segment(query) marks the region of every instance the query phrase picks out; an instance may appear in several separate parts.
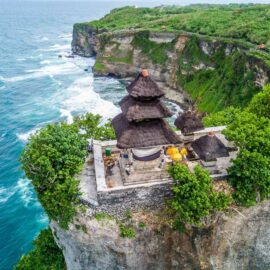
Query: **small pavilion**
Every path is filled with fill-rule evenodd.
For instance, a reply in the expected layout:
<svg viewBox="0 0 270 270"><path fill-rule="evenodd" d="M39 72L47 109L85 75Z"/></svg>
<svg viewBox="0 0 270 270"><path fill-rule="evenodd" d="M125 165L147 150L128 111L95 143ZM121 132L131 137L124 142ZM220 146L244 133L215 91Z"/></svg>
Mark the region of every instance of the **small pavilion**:
<svg viewBox="0 0 270 270"><path fill-rule="evenodd" d="M194 133L196 131L201 130L204 128L201 117L199 114L194 111L190 110L189 110L180 114L176 119L174 123L177 128L181 130L182 134L186 136L187 135Z"/></svg>
<svg viewBox="0 0 270 270"><path fill-rule="evenodd" d="M217 158L225 157L229 157L229 153L228 149L221 141L213 132L209 132L209 134L201 137L197 139L191 143L192 148L202 161L207 162L216 161Z"/></svg>
<svg viewBox="0 0 270 270"><path fill-rule="evenodd" d="M117 141L117 147L122 150L121 158L119 162L123 177L125 180L125 184L132 183L136 181L151 181L151 179L160 180L167 177L166 170L164 167L164 151L163 147L167 145L175 145L181 143L179 136L170 128L168 124L163 118L172 116L172 114L162 101L161 98L164 94L155 82L151 78L147 70L143 70L127 88L128 94L120 101L120 105L122 112L113 119L112 123L116 133Z"/></svg>

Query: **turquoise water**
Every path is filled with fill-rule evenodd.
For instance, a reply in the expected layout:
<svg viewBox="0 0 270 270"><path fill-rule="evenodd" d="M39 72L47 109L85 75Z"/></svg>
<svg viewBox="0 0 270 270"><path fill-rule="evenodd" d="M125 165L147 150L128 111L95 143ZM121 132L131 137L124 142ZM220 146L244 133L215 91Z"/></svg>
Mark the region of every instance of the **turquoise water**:
<svg viewBox="0 0 270 270"><path fill-rule="evenodd" d="M112 8L112 4L107 5L84 3L4 3L0 3L0 109L0 262L0 270L6 270L11 269L21 255L31 249L31 242L41 229L47 226L48 220L38 201L29 181L25 177L20 168L19 157L29 135L48 123L58 120L72 121L72 115L89 111L101 114L105 117L110 117L117 113L119 109L114 104L124 93L124 87L118 80L100 78L94 79L91 72L85 73L84 69L93 64L94 60L76 57L76 59L58 58L59 53L65 55L70 53L70 47L72 28L74 22L90 20L101 16Z"/></svg>

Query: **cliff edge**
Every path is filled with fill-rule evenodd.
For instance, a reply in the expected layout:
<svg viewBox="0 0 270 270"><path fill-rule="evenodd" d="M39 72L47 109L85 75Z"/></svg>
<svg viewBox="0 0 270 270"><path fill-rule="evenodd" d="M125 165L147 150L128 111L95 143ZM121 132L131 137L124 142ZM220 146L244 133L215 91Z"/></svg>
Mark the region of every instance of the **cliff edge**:
<svg viewBox="0 0 270 270"><path fill-rule="evenodd" d="M129 222L133 227L136 233L135 237L127 238L122 237L117 221L109 217L97 218L91 217L86 214L77 217L74 223L70 225L69 230L63 230L56 223L52 222L51 227L55 235L55 239L63 251L68 269L77 270L93 269L97 270L114 269L148 269L162 270L167 269L187 269L240 270L253 269L264 270L270 268L269 250L270 246L270 215L269 211L270 200L253 207L239 210L233 210L229 213L216 215L214 223L201 229L193 228L182 234L170 228L158 213L141 212L134 213Z"/></svg>

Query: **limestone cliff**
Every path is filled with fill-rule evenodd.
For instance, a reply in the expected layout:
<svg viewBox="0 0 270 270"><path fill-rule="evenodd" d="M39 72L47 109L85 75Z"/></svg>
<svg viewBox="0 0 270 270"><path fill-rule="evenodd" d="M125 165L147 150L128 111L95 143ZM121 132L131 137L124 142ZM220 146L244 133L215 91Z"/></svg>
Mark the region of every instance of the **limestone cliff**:
<svg viewBox="0 0 270 270"><path fill-rule="evenodd" d="M197 101L201 110L210 112L220 110L229 105L238 106L244 106L263 85L269 81L270 69L267 63L259 55L263 53L258 51L251 46L243 45L237 41L216 39L187 33L175 33L139 31L100 32L91 26L80 24L74 26L72 46L73 53L84 56L97 56L93 72L97 75L112 75L123 78L133 77L142 67L148 69L155 81L161 83L167 93L171 94L170 90L174 89L176 93L189 94L184 97L190 97Z"/></svg>
<svg viewBox="0 0 270 270"><path fill-rule="evenodd" d="M116 269L164 270L171 269L184 269L243 270L263 270L270 269L270 258L269 254L270 242L270 214L269 210L270 201L246 209L242 209L225 214L220 214L211 225L200 229L192 228L186 233L181 234L171 229L162 218L152 213L135 213L130 221L136 232L136 236L132 238L121 238L119 231L119 226L115 220L106 219L98 220L85 214L77 217L75 222L67 231L60 229L56 223L51 224L57 243L62 247L68 269L75 270L93 269L97 270Z"/></svg>

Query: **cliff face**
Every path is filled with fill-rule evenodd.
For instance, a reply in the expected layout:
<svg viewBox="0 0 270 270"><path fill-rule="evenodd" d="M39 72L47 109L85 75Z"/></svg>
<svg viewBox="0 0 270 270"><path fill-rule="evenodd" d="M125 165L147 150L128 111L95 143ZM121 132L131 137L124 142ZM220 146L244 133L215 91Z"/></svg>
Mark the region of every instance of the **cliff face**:
<svg viewBox="0 0 270 270"><path fill-rule="evenodd" d="M262 204L244 210L217 217L215 223L204 229L192 229L183 235L174 231L164 224L152 214L135 213L130 222L135 229L137 235L133 238L123 238L119 236L119 225L113 220L104 219L99 221L86 215L77 217L75 224L70 225L68 232L63 230L55 223L51 224L57 243L62 247L68 269L77 270L93 269L97 270L114 269L153 269L157 270L172 269L204 269L223 270L270 269L270 258L269 254L270 242L270 215L269 211L270 201L266 201ZM144 226L139 225L143 222Z"/></svg>
<svg viewBox="0 0 270 270"><path fill-rule="evenodd" d="M210 112L220 110L229 105L238 106L244 106L251 98L264 84L268 82L270 74L270 69L266 63L261 59L252 55L252 50L243 46L237 42L227 41L220 41L188 34L166 33L143 31L139 32L133 31L127 31L108 33L99 33L98 30L86 25L74 27L72 47L73 53L85 56L96 56L96 61L93 72L97 75L112 75L124 78L134 77L141 68L147 68L155 80L160 83L168 93L173 89L178 93L187 94L199 104L199 109Z"/></svg>

